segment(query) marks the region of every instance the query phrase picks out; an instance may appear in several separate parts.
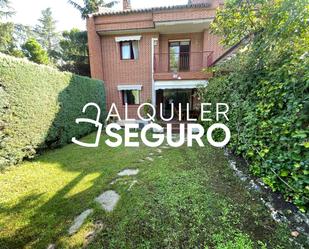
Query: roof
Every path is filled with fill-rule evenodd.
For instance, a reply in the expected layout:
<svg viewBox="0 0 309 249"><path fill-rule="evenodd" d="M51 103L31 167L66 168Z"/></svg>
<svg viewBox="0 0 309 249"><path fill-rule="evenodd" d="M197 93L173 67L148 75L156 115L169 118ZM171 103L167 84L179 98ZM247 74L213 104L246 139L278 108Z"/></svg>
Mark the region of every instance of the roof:
<svg viewBox="0 0 309 249"><path fill-rule="evenodd" d="M192 4L180 5L168 6L158 7L148 8L138 9L120 10L122 11L116 10L110 10L100 11L96 13L93 13L92 16L101 16L118 15L122 15L134 13L143 13L159 11L164 10L186 9L201 8L207 8L211 6L211 4L207 3L202 3L198 4Z"/></svg>

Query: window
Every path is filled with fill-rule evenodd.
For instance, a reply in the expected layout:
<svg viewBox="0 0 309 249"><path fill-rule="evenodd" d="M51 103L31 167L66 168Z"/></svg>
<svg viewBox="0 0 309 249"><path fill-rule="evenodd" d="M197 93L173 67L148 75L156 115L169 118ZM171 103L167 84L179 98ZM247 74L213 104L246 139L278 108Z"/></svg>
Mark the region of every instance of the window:
<svg viewBox="0 0 309 249"><path fill-rule="evenodd" d="M123 90L122 92L123 104L134 105L139 105L140 103L140 91L138 90Z"/></svg>
<svg viewBox="0 0 309 249"><path fill-rule="evenodd" d="M169 63L170 71L174 72L181 71L189 71L190 69L190 41L177 41L173 42L169 42Z"/></svg>
<svg viewBox="0 0 309 249"><path fill-rule="evenodd" d="M138 41L122 41L124 42L120 42L121 58L123 60L133 60L138 59L139 52L138 45Z"/></svg>

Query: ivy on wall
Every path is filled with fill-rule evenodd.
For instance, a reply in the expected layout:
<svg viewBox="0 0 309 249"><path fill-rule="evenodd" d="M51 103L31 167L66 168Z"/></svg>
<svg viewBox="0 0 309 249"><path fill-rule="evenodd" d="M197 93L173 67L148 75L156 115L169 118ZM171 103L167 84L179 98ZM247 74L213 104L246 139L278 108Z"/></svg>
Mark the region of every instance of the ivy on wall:
<svg viewBox="0 0 309 249"><path fill-rule="evenodd" d="M229 127L232 133L232 138L229 145L235 153L242 156L249 161L253 173L258 176L275 191L281 191L287 199L293 201L303 211L307 210L309 202L309 96L309 4L302 0L268 0L236 1L227 1L224 9L220 10L212 27L213 32L224 37L223 43L229 46L238 42L246 37L246 41L235 57L216 67L216 77L211 80L207 88L199 91L204 102L227 102L230 106L230 116Z"/></svg>

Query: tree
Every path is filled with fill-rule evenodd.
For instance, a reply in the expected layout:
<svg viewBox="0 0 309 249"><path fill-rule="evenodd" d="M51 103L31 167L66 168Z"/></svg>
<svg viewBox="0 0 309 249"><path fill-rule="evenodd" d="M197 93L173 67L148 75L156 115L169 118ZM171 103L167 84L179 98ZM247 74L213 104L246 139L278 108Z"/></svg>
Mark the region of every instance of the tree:
<svg viewBox="0 0 309 249"><path fill-rule="evenodd" d="M21 24L14 24L13 38L14 38L15 43L16 47L20 48L29 38L36 37L36 33L33 29L33 27Z"/></svg>
<svg viewBox="0 0 309 249"><path fill-rule="evenodd" d="M68 0L68 3L75 7L76 9L80 11L82 19L86 19L88 15L94 13L94 12L98 12L100 7L110 8L114 6L119 1L112 1L106 4L104 0L83 0L83 6L79 4L74 1L70 0Z"/></svg>
<svg viewBox="0 0 309 249"><path fill-rule="evenodd" d="M39 64L48 64L49 62L49 58L47 53L42 47L38 41L33 38L30 38L22 47L24 53L27 58L32 61Z"/></svg>
<svg viewBox="0 0 309 249"><path fill-rule="evenodd" d="M36 26L35 30L38 35L38 40L44 49L48 52L49 56L53 55L55 50L57 50L59 39L59 35L56 31L56 22L53 18L51 9L47 7L47 9L41 11L42 16L39 20L38 19L39 25Z"/></svg>
<svg viewBox="0 0 309 249"><path fill-rule="evenodd" d="M63 39L60 41L61 53L61 58L65 63L59 69L72 72L80 75L89 76L90 74L90 70L88 54L87 35L86 31L81 31L78 29L74 28L69 31L64 31L62 35Z"/></svg>
<svg viewBox="0 0 309 249"><path fill-rule="evenodd" d="M0 0L0 52L7 53L8 53L9 50L13 43L13 36L14 24L10 22L1 22L2 18L6 18L12 16L14 13L10 7L9 5L9 1L7 0Z"/></svg>
<svg viewBox="0 0 309 249"><path fill-rule="evenodd" d="M0 52L8 53L6 52L8 51L10 46L11 46L13 42L13 38L12 34L13 34L14 27L13 23L7 22L9 23L0 23Z"/></svg>
<svg viewBox="0 0 309 249"><path fill-rule="evenodd" d="M13 15L14 14L14 10L13 12L12 9L9 5L10 2L7 0L0 0L0 20L3 17L9 17Z"/></svg>

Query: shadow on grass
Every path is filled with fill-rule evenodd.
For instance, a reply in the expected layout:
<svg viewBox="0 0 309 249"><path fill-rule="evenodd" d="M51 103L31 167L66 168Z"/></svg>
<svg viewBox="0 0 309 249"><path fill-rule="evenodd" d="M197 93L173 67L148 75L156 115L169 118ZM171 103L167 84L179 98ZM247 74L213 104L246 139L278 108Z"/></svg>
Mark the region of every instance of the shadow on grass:
<svg viewBox="0 0 309 249"><path fill-rule="evenodd" d="M72 224L74 218L86 209L95 207L94 198L100 194L109 187L108 183L113 180L119 170L133 163L140 154L135 150L128 149L123 147L115 148L110 148L105 145L102 138L99 148L84 148L72 144L59 149L46 152L46 153L33 161L34 165L45 166L48 173L51 169L57 168L56 172L51 171L56 178L59 170L60 172L59 178L68 175L71 180L64 180L65 184L58 183L59 190L51 194L52 188L46 191L38 189L39 194L30 195L20 200L16 207L2 208L0 212L10 215L15 211L17 215L22 215L27 216L26 223L15 230L11 234L11 227L7 236L0 238L0 248L24 248L25 246L33 248L46 248L49 243L58 243L59 248L64 248L59 239L68 238L68 229ZM95 133L81 140L85 142L92 142L95 137ZM39 181L47 181L52 184L58 180L50 177L47 179L42 179ZM50 195L47 200L46 195Z"/></svg>
<svg viewBox="0 0 309 249"><path fill-rule="evenodd" d="M82 114L83 107L87 104L91 102L98 104L100 106L102 115L101 114L100 121L104 120L105 112L105 98L103 84L102 87L103 91L99 91L97 87L89 86L89 84L96 84L98 83L89 82L86 78L75 75L72 75L69 86L61 92L58 97L58 101L60 109L53 121L45 138L44 143L39 146L39 148L54 148L59 147L71 142L72 137L80 138L92 132L97 130L94 125L85 123L76 124L75 120L78 118L88 118L96 120L97 116L97 109L93 107L87 108L86 113Z"/></svg>
<svg viewBox="0 0 309 249"><path fill-rule="evenodd" d="M95 162L95 168L91 163L101 156L92 155L92 153L102 153L101 149L93 150L79 148L74 145L70 145L58 150L51 151L50 149L61 147L71 142L72 137L80 138L96 130L94 126L90 124L75 124L76 118L87 118L96 119L97 115L96 108L89 107L84 115L81 110L87 103L92 102L97 103L102 109L102 118L104 118L105 108L105 103L102 91L98 91L96 87L89 87L89 81L73 74L69 85L58 95L58 103L60 108L51 125L45 137L44 142L37 146L38 150L46 153L33 161L37 163L58 165L62 171L77 174L74 178L61 188L50 198L44 201L44 194L50 194L51 190L38 189L38 193L30 194L21 198L16 205L7 207L0 205L0 212L5 215L14 215L14 219L19 222L18 216L22 216L27 212L28 219L21 221L25 224L15 224L17 228L14 232L12 227L7 227L8 235L2 232L5 236L0 237L0 248L22 248L26 247L37 248L46 248L48 244L56 242L59 237L67 234L67 230L73 218L84 210L85 203L91 204L94 196L98 191L95 185L104 183L102 166L100 166L100 162ZM73 195L68 197L68 193L74 189L84 178L92 174L96 174L96 176L91 182L91 186ZM48 100L41 108L55 108ZM29 184L40 186L40 184L30 182ZM46 179L37 179L42 182ZM19 186L22 188L27 188L27 186ZM92 139L91 135L88 139Z"/></svg>
<svg viewBox="0 0 309 249"><path fill-rule="evenodd" d="M89 203L89 207L91 207L93 199L95 187L100 180L102 174L93 181L93 186L72 196L68 197L66 195L90 173L85 171L80 173L71 181L61 189L55 193L55 195L42 205L36 208L36 203L38 203L40 199L45 193L29 195L20 200L19 203L12 207L8 208L1 208L0 212L12 215L12 213L18 214L32 210L33 213L30 217L25 226L15 231L13 235L0 239L0 248L22 248L27 245L27 246L31 245L31 248L46 248L49 243L55 243L62 236L67 235L67 230L71 223L73 218L81 212L82 212L86 202Z"/></svg>

